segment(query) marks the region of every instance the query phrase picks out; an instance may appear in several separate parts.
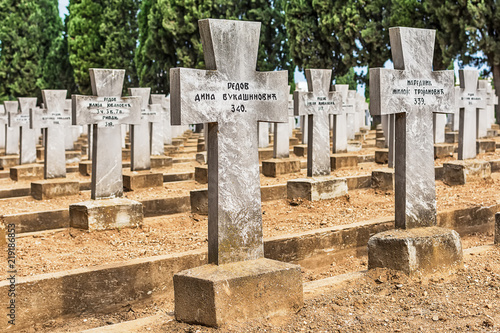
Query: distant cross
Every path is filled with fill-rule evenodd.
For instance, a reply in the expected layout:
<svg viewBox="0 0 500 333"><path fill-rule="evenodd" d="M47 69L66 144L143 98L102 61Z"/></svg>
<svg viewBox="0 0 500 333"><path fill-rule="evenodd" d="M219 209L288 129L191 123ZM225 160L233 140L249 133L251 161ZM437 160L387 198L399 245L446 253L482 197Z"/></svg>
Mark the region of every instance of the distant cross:
<svg viewBox="0 0 500 333"><path fill-rule="evenodd" d="M355 136L356 128L356 123L355 119L357 110L356 109L356 91L352 90L348 90L347 98L346 102L344 106L344 109L346 113L347 137L348 140L353 140Z"/></svg>
<svg viewBox="0 0 500 333"><path fill-rule="evenodd" d="M165 154L164 143L165 145L165 136L166 128L165 130L166 123L167 111L165 95L159 94L150 94L150 104L154 104L158 105L160 116L160 121L151 123L151 155L156 156L160 156ZM170 122L170 117L168 113L168 122Z"/></svg>
<svg viewBox="0 0 500 333"><path fill-rule="evenodd" d="M307 173L308 177L322 176L331 174L330 150L330 115L340 114L342 102L340 93L330 91L332 70L318 69L306 69L305 73L308 85L308 92L294 91L295 115L304 115L308 117L308 140L307 163Z"/></svg>
<svg viewBox="0 0 500 333"><path fill-rule="evenodd" d="M0 148L6 148L6 138L7 134L6 132L6 128L8 124L8 116L5 110L4 104L0 104Z"/></svg>
<svg viewBox="0 0 500 333"><path fill-rule="evenodd" d="M356 103L355 124L355 128L356 132L359 132L361 127L366 125L364 123L365 116L365 112L368 108L365 98L360 94L356 94L355 101L356 99Z"/></svg>
<svg viewBox="0 0 500 333"><path fill-rule="evenodd" d="M130 130L131 152L131 170L134 171L147 170L151 169L151 132L150 123L156 123L161 121L161 106L157 104L149 104L150 98L150 88L129 88L129 94L132 96L137 96L141 97L141 119L139 124L132 124Z"/></svg>
<svg viewBox="0 0 500 333"><path fill-rule="evenodd" d="M288 158L290 149L289 148L289 133L290 123L289 121L285 123L273 123L274 129L273 154L273 158ZM294 117L293 95L290 94L288 101L288 117L289 119Z"/></svg>
<svg viewBox="0 0 500 333"><path fill-rule="evenodd" d="M483 138L487 137L487 132L490 127L491 123L491 117L492 107L494 110L492 95L492 88L490 82L487 80L479 80L478 84L478 88L484 92L485 96L484 95L485 103L484 108L476 109L476 138Z"/></svg>
<svg viewBox="0 0 500 333"><path fill-rule="evenodd" d="M6 120L7 120L6 126L5 145L5 155L15 155L19 154L20 131L16 128L8 127L8 115L11 113L18 113L19 105L19 101L5 101L4 104Z"/></svg>
<svg viewBox="0 0 500 333"><path fill-rule="evenodd" d="M486 90L477 88L479 87L478 78L479 74L478 70L459 70L460 84L460 88L457 92L459 96L456 99L458 104L457 105L460 109L458 156L459 161L460 160L475 158L477 153L476 149L477 113L477 109L486 109L486 99L487 97Z"/></svg>
<svg viewBox="0 0 500 333"><path fill-rule="evenodd" d="M35 127L44 129L44 140L45 144L44 155L44 179L61 178L66 178L66 172L65 144L66 136L66 128L71 127L71 110L65 109L65 99L67 92L66 90L42 90L43 101L46 109L35 108L31 110L30 119L31 121L30 126L33 130Z"/></svg>
<svg viewBox="0 0 500 333"><path fill-rule="evenodd" d="M289 124L288 131L289 135L289 139L293 137L293 129L295 128L295 124L294 107L293 94L289 94L288 104Z"/></svg>
<svg viewBox="0 0 500 333"><path fill-rule="evenodd" d="M347 152L347 114L353 113L354 109L353 105L348 103L348 85L335 84L334 87L334 91L340 93L342 100L342 107L341 112L333 116L333 142L332 153L343 153Z"/></svg>
<svg viewBox="0 0 500 333"><path fill-rule="evenodd" d="M172 143L172 128L171 121L170 104L170 100L165 95L161 94L151 94L151 104L157 104L161 105L162 110L163 132L163 140L162 147L164 150L164 144L171 145Z"/></svg>
<svg viewBox="0 0 500 333"><path fill-rule="evenodd" d="M433 144L433 112L445 113L452 109L454 98L454 71L432 71L435 31L431 30L398 27L389 29L394 70L380 68L370 69L370 106L372 115L396 114L395 129L395 152L396 156L395 171L395 220L396 228L405 229L432 226L436 225L436 204Z"/></svg>
<svg viewBox="0 0 500 333"><path fill-rule="evenodd" d="M92 166L91 199L102 199L119 197L123 196L121 129L121 124L139 124L141 114L139 97L121 97L125 70L105 69L89 69L92 87L93 96L73 95L73 125L80 125L92 124Z"/></svg>
<svg viewBox="0 0 500 333"><path fill-rule="evenodd" d="M19 151L20 157L20 164L30 164L36 162L36 150L37 134L35 130L30 128L30 109L35 108L36 106L37 98L18 98L19 102L20 112L9 112L9 127L14 128L19 128L20 138L20 147Z"/></svg>
<svg viewBox="0 0 500 333"><path fill-rule="evenodd" d="M263 258L263 246L262 219L257 130L258 121L273 122L287 122L288 80L287 71L259 72L255 71L259 44L260 23L255 22L205 19L199 21L200 32L207 70L179 68L171 69L171 100L172 124L183 124L208 123L208 200L209 204L208 227L208 258L210 263L221 264Z"/></svg>

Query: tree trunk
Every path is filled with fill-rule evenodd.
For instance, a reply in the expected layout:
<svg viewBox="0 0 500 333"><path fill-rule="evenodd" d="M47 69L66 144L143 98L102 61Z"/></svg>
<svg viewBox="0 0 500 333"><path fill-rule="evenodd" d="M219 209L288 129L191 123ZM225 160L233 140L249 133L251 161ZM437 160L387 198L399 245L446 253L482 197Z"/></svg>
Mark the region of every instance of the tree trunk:
<svg viewBox="0 0 500 333"><path fill-rule="evenodd" d="M498 96L500 88L500 65L496 64L498 65L492 65L493 79L495 92L496 96ZM499 123L500 117L500 108L498 104L495 107L496 123Z"/></svg>

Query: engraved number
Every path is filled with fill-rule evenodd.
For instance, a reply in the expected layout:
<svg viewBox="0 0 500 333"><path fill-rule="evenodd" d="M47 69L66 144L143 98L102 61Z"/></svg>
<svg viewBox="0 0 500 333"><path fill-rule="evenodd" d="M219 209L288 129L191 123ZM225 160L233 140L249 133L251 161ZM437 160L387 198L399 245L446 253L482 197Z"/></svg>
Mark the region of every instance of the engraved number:
<svg viewBox="0 0 500 333"><path fill-rule="evenodd" d="M425 105L425 103L424 98L414 98L414 105Z"/></svg>
<svg viewBox="0 0 500 333"><path fill-rule="evenodd" d="M234 103L232 106L231 104L231 111L234 112L246 112L245 107L244 105L236 105L235 107Z"/></svg>

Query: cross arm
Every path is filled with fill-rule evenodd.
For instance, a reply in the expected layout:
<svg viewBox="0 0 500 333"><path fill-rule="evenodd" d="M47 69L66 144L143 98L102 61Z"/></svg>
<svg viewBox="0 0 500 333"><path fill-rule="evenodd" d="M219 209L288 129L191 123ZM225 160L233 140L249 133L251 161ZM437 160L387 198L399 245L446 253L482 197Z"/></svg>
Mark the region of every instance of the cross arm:
<svg viewBox="0 0 500 333"><path fill-rule="evenodd" d="M133 96L129 97L122 97L110 96L112 97L98 96L72 95L72 99L73 105L72 110L73 114L72 121L73 125L77 125L96 124L100 127L113 127L120 124L139 124L141 117L141 101L140 97Z"/></svg>

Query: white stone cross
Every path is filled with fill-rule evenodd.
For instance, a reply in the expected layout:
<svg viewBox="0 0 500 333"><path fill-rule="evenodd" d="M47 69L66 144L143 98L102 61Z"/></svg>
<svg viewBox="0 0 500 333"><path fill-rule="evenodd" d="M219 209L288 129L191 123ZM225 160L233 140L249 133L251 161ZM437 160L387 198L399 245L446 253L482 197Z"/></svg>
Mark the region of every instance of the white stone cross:
<svg viewBox="0 0 500 333"><path fill-rule="evenodd" d="M8 111L9 127L14 128L19 128L20 138L20 147L19 151L20 157L20 164L30 164L36 162L36 148L37 134L35 130L30 128L30 109L35 108L36 106L37 98L31 98L18 98L19 102L20 112L14 112Z"/></svg>
<svg viewBox="0 0 500 333"><path fill-rule="evenodd" d="M290 119L293 119L294 115L293 95L290 94L288 101L288 113L289 121L285 123L273 123L274 129L273 154L273 158L288 158L290 149L289 148L290 126Z"/></svg>
<svg viewBox="0 0 500 333"><path fill-rule="evenodd" d="M476 114L476 138L486 138L487 136L488 129L490 129L491 123L491 117L492 109L494 109L493 103L492 92L492 88L490 82L487 80L479 80L478 85L478 89L484 90L485 96L484 95L485 103L484 108L477 109Z"/></svg>
<svg viewBox="0 0 500 333"><path fill-rule="evenodd" d="M305 73L308 85L308 92L295 91L294 95L295 115L304 115L308 117L308 134L307 171L308 177L330 175L331 171L330 154L330 129L330 115L340 114L342 102L341 95L336 92L330 91L332 70L306 69Z"/></svg>
<svg viewBox="0 0 500 333"><path fill-rule="evenodd" d="M38 109L40 108L31 109L30 119L31 121L30 125L31 129L40 128L44 129L44 140L45 144L44 157L44 179L61 178L66 178L65 140L70 138L66 138L66 128L71 127L71 110L65 108L66 101L65 101L67 90L42 90L42 96L46 109Z"/></svg>
<svg viewBox="0 0 500 333"><path fill-rule="evenodd" d="M5 155L15 155L19 154L19 149L20 133L18 129L14 128L8 127L8 113L18 113L19 103L18 101L5 101L4 104L5 111L5 115L7 120L6 124L5 147Z"/></svg>
<svg viewBox="0 0 500 333"><path fill-rule="evenodd" d="M460 84L460 88L457 92L460 97L456 97L457 104L456 106L460 108L459 139L458 150L458 159L461 160L473 158L476 156L476 133L477 129L476 125L477 119L477 109L486 109L486 90L482 89L478 89L479 85L478 80L479 73L478 70L459 70Z"/></svg>
<svg viewBox="0 0 500 333"><path fill-rule="evenodd" d="M167 140L165 137L166 133L170 133L170 116L169 107L164 94L150 94L150 104L155 104L159 105L160 109L160 115L161 121L151 123L151 155L156 156L161 156L165 154L164 144L165 144ZM170 135L170 145L171 143L171 133ZM168 129L167 126L167 120L168 122Z"/></svg>
<svg viewBox="0 0 500 333"><path fill-rule="evenodd" d="M8 116L5 110L4 104L0 104L0 148L6 148L6 138L7 134L6 132L6 128L8 124Z"/></svg>
<svg viewBox="0 0 500 333"><path fill-rule="evenodd" d="M199 21L200 32L207 70L180 68L171 69L171 107L172 125L208 123L207 153L208 163L208 257L209 263L222 264L241 261L258 259L264 257L263 246L262 219L257 130L258 121L273 122L287 122L288 84L287 71L257 72L256 67L260 30L260 23L256 22L206 19Z"/></svg>
<svg viewBox="0 0 500 333"><path fill-rule="evenodd" d="M140 97L121 97L125 70L107 69L89 69L92 87L93 96L73 95L73 118L73 125L83 125L92 124L92 166L91 199L98 199L114 198L123 196L122 158L121 137L121 124L140 124L141 110L141 104Z"/></svg>
<svg viewBox="0 0 500 333"><path fill-rule="evenodd" d="M150 98L150 88L129 88L129 94L132 96L141 96L141 120L139 124L132 124L130 128L131 154L131 171L147 170L151 169L151 132L152 134L150 123L158 123L162 121L161 114L161 105L157 104L149 104Z"/></svg>
<svg viewBox="0 0 500 333"><path fill-rule="evenodd" d="M342 100L342 108L340 113L333 116L333 140L332 153L343 153L347 152L347 114L350 114L354 112L354 105L347 102L349 86L342 84L335 84L334 87L334 91L339 92L341 96Z"/></svg>
<svg viewBox="0 0 500 333"><path fill-rule="evenodd" d="M436 226L436 203L433 143L433 112L446 113L451 111L454 101L454 71L432 71L432 66L435 36L435 30L396 27L389 30L394 70L380 68L370 69L370 106L372 115L396 114L395 125L395 220L396 228L405 229L432 226Z"/></svg>
<svg viewBox="0 0 500 333"><path fill-rule="evenodd" d="M356 129L356 121L355 119L357 110L356 109L356 90L348 90L347 97L345 104L343 105L343 109L346 114L346 119L347 139L352 141L355 137Z"/></svg>

